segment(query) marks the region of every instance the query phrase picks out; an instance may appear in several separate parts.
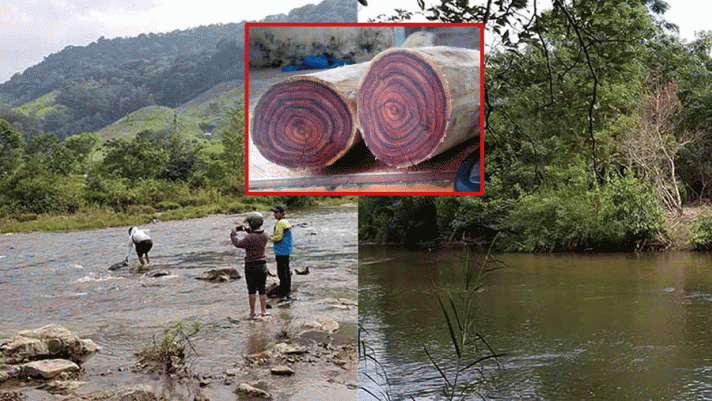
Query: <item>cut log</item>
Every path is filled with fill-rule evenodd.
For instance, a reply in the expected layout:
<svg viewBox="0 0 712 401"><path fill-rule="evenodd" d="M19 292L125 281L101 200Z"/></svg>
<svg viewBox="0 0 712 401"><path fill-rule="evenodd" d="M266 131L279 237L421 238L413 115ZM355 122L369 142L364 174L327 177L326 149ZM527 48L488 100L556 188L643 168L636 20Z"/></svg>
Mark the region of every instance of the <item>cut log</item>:
<svg viewBox="0 0 712 401"><path fill-rule="evenodd" d="M254 109L253 118L252 138L256 147L265 158L277 164L292 168L318 168L330 165L340 158L361 139L356 120L357 85L368 63L361 63L308 74L293 76L271 87L259 100Z"/></svg>
<svg viewBox="0 0 712 401"><path fill-rule="evenodd" d="M357 103L360 127L367 146L376 158L390 166L407 167L424 161L466 140L479 135L481 87L480 78L480 51L443 46L417 48L393 48L378 54L370 63L361 80Z"/></svg>
<svg viewBox="0 0 712 401"><path fill-rule="evenodd" d="M436 46L441 45L438 37L435 33L423 31L417 31L408 36L404 42L400 47L407 48L414 48Z"/></svg>

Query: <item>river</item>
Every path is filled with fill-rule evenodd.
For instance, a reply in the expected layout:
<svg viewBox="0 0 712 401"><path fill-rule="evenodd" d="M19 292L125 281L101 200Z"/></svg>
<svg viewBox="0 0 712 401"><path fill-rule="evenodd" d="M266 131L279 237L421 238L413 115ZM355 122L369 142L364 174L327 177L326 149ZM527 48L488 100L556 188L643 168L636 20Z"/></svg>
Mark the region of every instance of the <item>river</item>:
<svg viewBox="0 0 712 401"><path fill-rule="evenodd" d="M712 259L712 254L684 252L589 255L564 254L548 255L501 255L496 258L506 266L484 276L483 287L474 295L476 307L474 332L482 334L494 351L506 355L477 365L458 378L459 382L479 382L465 399L569 400L576 399L687 400L712 399ZM381 247L362 245L359 249L359 321L363 328L362 339L369 349L370 359L361 358L359 364L359 400L386 399L440 400L445 381L425 354L424 345L448 378L452 381L456 357L445 319L436 295L462 286L465 251L414 252L389 250ZM486 354L486 346L480 344L480 355ZM474 351L462 359L474 360Z"/></svg>
<svg viewBox="0 0 712 401"><path fill-rule="evenodd" d="M127 254L128 227L61 233L4 234L0 239L0 338L7 338L20 330L36 328L52 323L60 324L81 337L93 339L103 349L82 366L86 390L124 383L146 382L160 389L163 385L158 378L134 374L135 353L153 341L162 339L163 329L183 320L188 326L200 321L201 328L193 343L198 355L189 358L191 368L211 383L202 390L210 400L235 399L234 386L223 385L226 369L244 365L244 355L263 352L286 335L297 341L301 325L319 316L338 321L342 327L334 337L334 343L357 343L357 210L355 206L323 207L288 214L288 218L295 227L294 252L291 258L293 270L309 267L310 275L293 275L294 301L286 305L277 305L272 309L273 321L258 324L241 320L249 314L244 278L225 283L214 283L196 279L206 270L235 266L242 272L242 251L230 244L229 231L241 217L234 215L218 215L192 220L160 222L145 225L154 241L150 272L164 270L168 275L151 277L128 267L113 271L107 269L110 264L122 260ZM295 375L287 378L270 377L269 369L256 369L232 380L249 382L268 381L275 399L356 399L356 367L350 372L338 367L325 368L317 363L299 365ZM269 231L275 223L270 212L266 212L265 226ZM268 265L275 271L272 249L268 244ZM131 253L132 268L138 264L136 254ZM227 316L240 320L235 324L227 320Z"/></svg>

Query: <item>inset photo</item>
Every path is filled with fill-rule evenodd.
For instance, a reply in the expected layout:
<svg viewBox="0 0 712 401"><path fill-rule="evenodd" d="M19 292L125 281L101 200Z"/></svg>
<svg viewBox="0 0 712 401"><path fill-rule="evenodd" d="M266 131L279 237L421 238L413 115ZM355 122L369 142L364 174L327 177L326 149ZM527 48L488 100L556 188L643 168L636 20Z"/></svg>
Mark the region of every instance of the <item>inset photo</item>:
<svg viewBox="0 0 712 401"><path fill-rule="evenodd" d="M480 195L484 193L483 70L483 31L481 23L456 24L426 23L295 24L287 23L246 23L246 83L246 195L273 195L287 193L297 195L389 195Z"/></svg>

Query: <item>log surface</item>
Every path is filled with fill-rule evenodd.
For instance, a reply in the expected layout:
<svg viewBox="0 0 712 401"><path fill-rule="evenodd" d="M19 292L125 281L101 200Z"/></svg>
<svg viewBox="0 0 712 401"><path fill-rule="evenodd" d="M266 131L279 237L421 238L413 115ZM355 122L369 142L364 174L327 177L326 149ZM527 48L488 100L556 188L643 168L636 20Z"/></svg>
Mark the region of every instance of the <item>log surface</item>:
<svg viewBox="0 0 712 401"><path fill-rule="evenodd" d="M256 147L265 158L277 164L288 167L312 169L331 165L356 144L361 138L356 121L356 101L357 85L367 64L363 63L310 74L292 76L284 81L274 85L260 98L253 112L252 138Z"/></svg>
<svg viewBox="0 0 712 401"><path fill-rule="evenodd" d="M358 116L365 143L376 158L393 167L407 167L417 164L479 134L480 96L480 51L442 46L419 48L395 48L382 52L372 60L361 80L358 98Z"/></svg>

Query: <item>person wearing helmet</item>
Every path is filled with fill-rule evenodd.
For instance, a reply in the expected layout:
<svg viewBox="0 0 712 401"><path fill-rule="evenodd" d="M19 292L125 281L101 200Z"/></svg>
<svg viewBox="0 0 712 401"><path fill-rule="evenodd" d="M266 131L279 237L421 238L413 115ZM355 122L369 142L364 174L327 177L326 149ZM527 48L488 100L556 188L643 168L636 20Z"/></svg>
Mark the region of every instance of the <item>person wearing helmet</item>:
<svg viewBox="0 0 712 401"><path fill-rule="evenodd" d="M261 316L266 317L270 315L266 310L267 300L265 288L267 275L272 275L267 268L265 252L266 245L269 239L269 235L262 229L264 218L259 212L252 212L247 214L242 224L233 228L230 233L230 238L234 246L245 250L245 276L248 292L248 299L250 311L249 318L253 320L256 316L255 311L258 293L260 297ZM238 232L245 232L247 235L241 238Z"/></svg>
<svg viewBox="0 0 712 401"><path fill-rule="evenodd" d="M274 217L276 221L272 236L268 239L275 244L273 248L275 255L275 259L277 266L277 275L279 279L279 291L276 295L280 297L289 298L291 294L291 273L289 263L292 250L292 234L291 225L285 217L286 213L283 205L276 205L270 211L274 212Z"/></svg>
<svg viewBox="0 0 712 401"><path fill-rule="evenodd" d="M149 235L143 230L141 230L136 227L130 227L128 230L129 236L128 253L123 263L128 264L129 257L134 246L141 265L142 266L150 264L150 258L148 253L151 249L153 244ZM143 256L145 256L145 262L143 257Z"/></svg>

